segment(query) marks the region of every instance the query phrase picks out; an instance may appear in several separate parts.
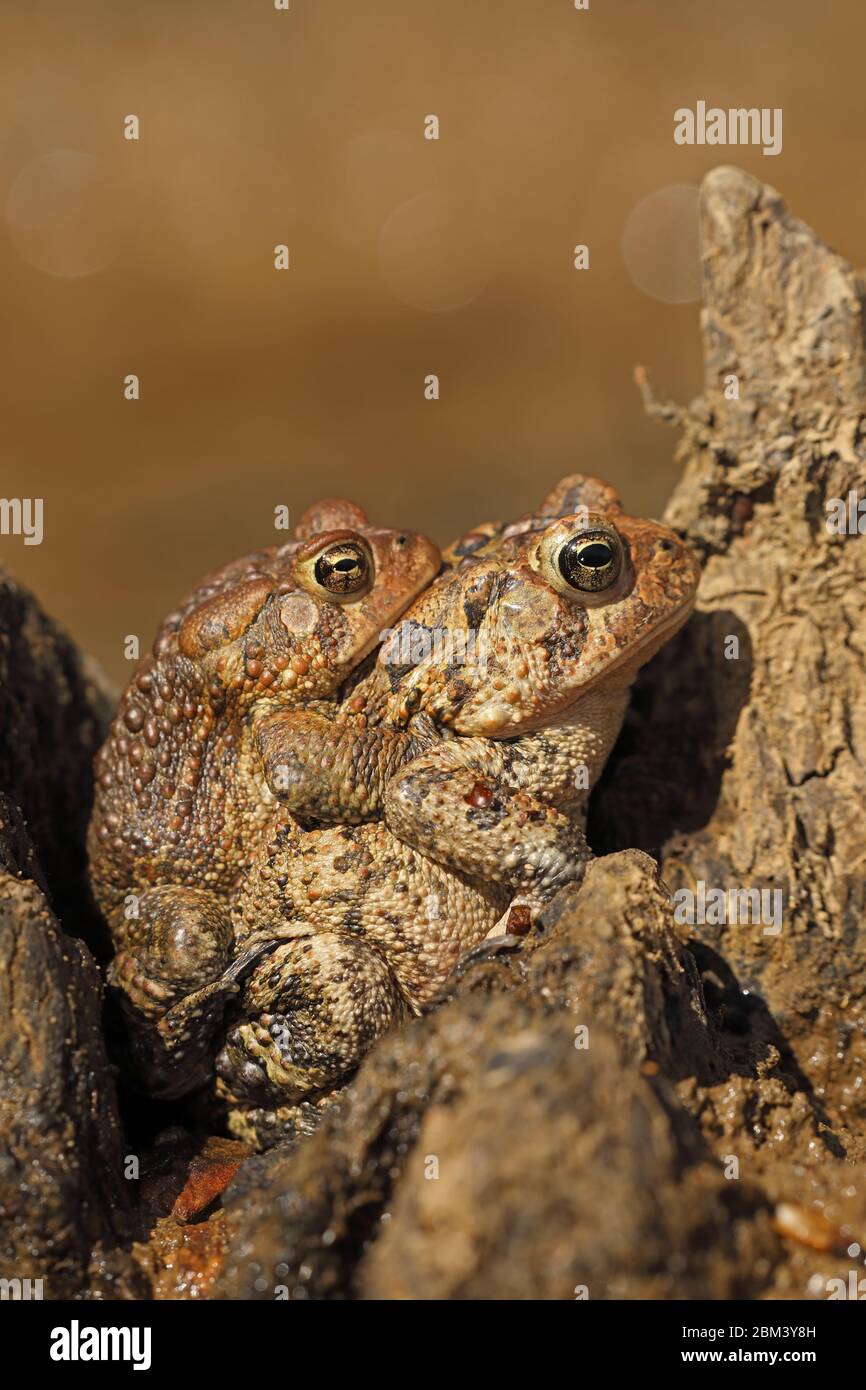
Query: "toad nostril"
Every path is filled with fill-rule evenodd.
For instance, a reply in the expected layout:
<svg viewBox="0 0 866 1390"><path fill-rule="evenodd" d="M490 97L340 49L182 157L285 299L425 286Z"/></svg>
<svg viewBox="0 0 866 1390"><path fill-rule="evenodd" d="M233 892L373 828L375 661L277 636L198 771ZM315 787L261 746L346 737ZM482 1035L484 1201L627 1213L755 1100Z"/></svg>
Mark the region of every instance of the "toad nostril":
<svg viewBox="0 0 866 1390"><path fill-rule="evenodd" d="M658 543L657 549L667 552L673 551L673 542L668 539L661 539Z"/></svg>

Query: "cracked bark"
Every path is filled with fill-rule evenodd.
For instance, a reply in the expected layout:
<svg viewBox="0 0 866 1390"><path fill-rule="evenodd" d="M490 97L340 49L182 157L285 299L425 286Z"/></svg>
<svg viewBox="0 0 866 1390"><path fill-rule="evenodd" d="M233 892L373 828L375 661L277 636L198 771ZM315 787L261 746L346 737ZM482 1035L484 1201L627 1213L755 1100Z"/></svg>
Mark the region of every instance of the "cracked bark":
<svg viewBox="0 0 866 1390"><path fill-rule="evenodd" d="M663 877L670 887L777 887L784 895L783 927L777 938L749 926L697 926L696 935L720 951L741 982L761 997L813 1085L837 1094L862 1067L866 948L862 923L866 901L866 837L862 813L866 759L866 619L866 540L828 533L826 503L866 492L866 353L860 276L787 211L777 194L736 169L718 169L706 179L702 194L705 390L679 419L685 433L679 449L684 475L667 508L666 520L689 536L706 558L696 617L682 637L653 664L639 684L626 733L597 798L593 821L598 839L610 846L627 841L660 852ZM738 377L740 400L725 399L725 378ZM852 1092L848 1120L863 1117L863 1100ZM739 659L725 659L726 637L739 638Z"/></svg>

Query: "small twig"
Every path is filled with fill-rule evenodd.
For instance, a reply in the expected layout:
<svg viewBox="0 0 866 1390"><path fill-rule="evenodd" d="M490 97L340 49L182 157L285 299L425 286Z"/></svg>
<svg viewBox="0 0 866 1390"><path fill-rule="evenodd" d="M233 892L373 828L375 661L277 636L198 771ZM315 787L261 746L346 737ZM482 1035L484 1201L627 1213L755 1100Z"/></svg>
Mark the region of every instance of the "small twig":
<svg viewBox="0 0 866 1390"><path fill-rule="evenodd" d="M646 413L652 418L657 419L665 423L673 423L685 429L688 413L686 409L669 400L665 405L656 400L650 384L648 371L644 366L638 365L634 368L633 377L641 393L643 403Z"/></svg>

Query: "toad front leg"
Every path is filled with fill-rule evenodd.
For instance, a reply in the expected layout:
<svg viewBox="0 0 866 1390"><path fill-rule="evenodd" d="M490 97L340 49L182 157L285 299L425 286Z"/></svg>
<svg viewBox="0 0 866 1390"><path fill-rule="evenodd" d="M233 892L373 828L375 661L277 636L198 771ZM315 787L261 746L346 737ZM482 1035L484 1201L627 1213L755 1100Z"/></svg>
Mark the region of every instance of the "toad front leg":
<svg viewBox="0 0 866 1390"><path fill-rule="evenodd" d="M561 776L545 740L529 746L525 739L518 755L510 745L465 738L442 744L395 771L384 793L385 820L391 832L431 860L476 879L505 886L524 901L541 904L566 885L580 882L590 854L569 785L559 788L545 777ZM538 795L540 787L555 800L558 792L564 810Z"/></svg>
<svg viewBox="0 0 866 1390"><path fill-rule="evenodd" d="M330 823L358 824L381 816L385 789L391 776L405 762L412 759L439 739L431 719L418 715L407 730L381 725L368 729L361 718L342 717L334 720L313 711L282 711L259 720L256 731L256 742L267 784L283 806L302 820Z"/></svg>

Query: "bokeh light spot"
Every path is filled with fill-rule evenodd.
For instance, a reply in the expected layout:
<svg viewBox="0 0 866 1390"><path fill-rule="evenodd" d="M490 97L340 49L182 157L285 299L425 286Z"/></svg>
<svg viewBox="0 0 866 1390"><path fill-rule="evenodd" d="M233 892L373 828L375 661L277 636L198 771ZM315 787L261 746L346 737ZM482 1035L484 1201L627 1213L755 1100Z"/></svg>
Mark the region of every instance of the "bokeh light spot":
<svg viewBox="0 0 866 1390"><path fill-rule="evenodd" d="M631 279L647 295L666 303L689 303L700 299L702 283L699 230L699 188L691 185L670 185L659 189L642 200L634 207L626 222L621 241L622 254Z"/></svg>
<svg viewBox="0 0 866 1390"><path fill-rule="evenodd" d="M23 168L12 183L5 204L5 219L12 242L22 258L40 270L57 277L76 278L100 272L115 259L118 249L117 199L111 178L102 162L94 156L75 150L57 150L36 159Z"/></svg>
<svg viewBox="0 0 866 1390"><path fill-rule="evenodd" d="M491 278L494 268L493 249L487 243L471 213L437 191L430 190L408 200L394 209L383 226L379 240L379 261L382 275L391 291L407 305L432 312L453 310L468 304L480 294Z"/></svg>

